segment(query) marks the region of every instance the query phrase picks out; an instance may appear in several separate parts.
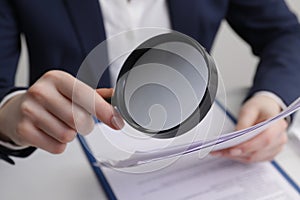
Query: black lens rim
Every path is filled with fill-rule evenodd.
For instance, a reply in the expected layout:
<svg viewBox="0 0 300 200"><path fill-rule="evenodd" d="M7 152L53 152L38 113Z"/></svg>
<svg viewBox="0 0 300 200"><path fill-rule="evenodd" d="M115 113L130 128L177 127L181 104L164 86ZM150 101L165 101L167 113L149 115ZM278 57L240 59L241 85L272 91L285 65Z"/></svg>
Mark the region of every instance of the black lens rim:
<svg viewBox="0 0 300 200"><path fill-rule="evenodd" d="M122 67L118 76L113 97L112 96L111 102L114 107L121 115L126 122L131 126L139 131L151 136L155 138L172 138L183 134L194 128L196 126L202 121L209 111L215 99L217 91L218 85L218 77L217 68L213 59L205 49L195 40L184 34L176 32L167 33L152 37L144 42L135 49L129 56L124 63ZM182 42L192 46L200 52L204 59L206 63L208 74L207 86L203 97L197 108L195 110L189 117L179 124L172 128L164 130L159 131L155 131L144 128L134 121L129 113L126 108L124 97L126 81L129 71L134 68L136 63L139 59L142 56L148 51L156 47L156 46L168 42Z"/></svg>

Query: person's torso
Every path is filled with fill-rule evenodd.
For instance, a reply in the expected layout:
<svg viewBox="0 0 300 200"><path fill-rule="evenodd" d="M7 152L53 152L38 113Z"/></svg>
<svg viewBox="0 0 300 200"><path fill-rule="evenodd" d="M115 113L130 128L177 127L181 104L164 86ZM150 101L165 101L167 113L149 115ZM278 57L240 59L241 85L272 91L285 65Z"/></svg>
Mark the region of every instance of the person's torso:
<svg viewBox="0 0 300 200"><path fill-rule="evenodd" d="M87 54L98 44L103 41L106 37L102 14L98 0L88 0L84 2L77 0L45 0L41 1L31 0L25 1L13 1L12 3L15 9L20 30L25 36L29 51L30 69L31 72L30 83L33 83L37 78L50 69L60 69L69 72L74 75ZM210 51L216 34L222 20L226 15L228 4L228 0L191 0L187 1L177 0L167 0L168 9L168 13L172 29L188 35L195 39L209 51Z"/></svg>

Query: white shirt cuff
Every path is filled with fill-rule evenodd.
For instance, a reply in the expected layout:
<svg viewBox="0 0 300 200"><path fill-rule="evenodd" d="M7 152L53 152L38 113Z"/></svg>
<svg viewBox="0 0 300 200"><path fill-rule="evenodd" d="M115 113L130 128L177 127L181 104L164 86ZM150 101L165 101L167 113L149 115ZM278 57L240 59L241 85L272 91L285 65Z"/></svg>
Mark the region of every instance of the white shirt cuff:
<svg viewBox="0 0 300 200"><path fill-rule="evenodd" d="M13 150L22 150L30 146L18 146L11 143L2 141L0 139L0 145L8 149Z"/></svg>
<svg viewBox="0 0 300 200"><path fill-rule="evenodd" d="M278 104L282 109L283 110L287 108L287 106L280 97L279 97L275 94L271 92L267 91L261 91L257 92L253 95L257 96L255 95L261 95L269 97L273 99L274 101L278 103Z"/></svg>
<svg viewBox="0 0 300 200"><path fill-rule="evenodd" d="M0 104L0 108L7 102L12 98L16 96L17 95L22 94L26 92L26 90L20 90L10 93L3 98Z"/></svg>

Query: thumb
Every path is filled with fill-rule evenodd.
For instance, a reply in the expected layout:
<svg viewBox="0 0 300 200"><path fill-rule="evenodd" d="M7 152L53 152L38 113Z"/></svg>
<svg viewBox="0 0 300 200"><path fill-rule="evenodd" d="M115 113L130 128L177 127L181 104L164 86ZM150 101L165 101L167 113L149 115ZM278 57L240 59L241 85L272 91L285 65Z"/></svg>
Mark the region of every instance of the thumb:
<svg viewBox="0 0 300 200"><path fill-rule="evenodd" d="M238 121L236 126L236 130L239 130L247 128L255 124L256 124L257 121L259 117L259 113L260 113L258 108L254 106L248 105L247 106L247 102L242 108L239 114Z"/></svg>
<svg viewBox="0 0 300 200"><path fill-rule="evenodd" d="M98 88L100 89L96 89L96 92L101 96L104 98L108 98L112 97L114 91L113 88Z"/></svg>
<svg viewBox="0 0 300 200"><path fill-rule="evenodd" d="M96 89L96 93L102 98L99 98L99 104L97 105L101 105L100 103L102 102L102 107L100 106L96 115L101 121L110 126L110 127L118 130L124 127L124 122L121 116L109 103L105 101L103 102L104 99L107 99L112 97L114 91L113 88L99 88L101 89ZM107 114L113 115L110 117L103 117L104 114L105 116L105 113L103 112L106 107L106 112ZM107 110L109 107L110 111L108 110Z"/></svg>

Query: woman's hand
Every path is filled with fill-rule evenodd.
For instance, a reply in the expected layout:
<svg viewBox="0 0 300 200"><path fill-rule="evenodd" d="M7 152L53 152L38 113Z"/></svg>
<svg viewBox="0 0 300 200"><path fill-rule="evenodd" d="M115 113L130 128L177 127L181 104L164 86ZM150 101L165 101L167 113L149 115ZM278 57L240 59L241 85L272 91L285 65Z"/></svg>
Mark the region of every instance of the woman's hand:
<svg viewBox="0 0 300 200"><path fill-rule="evenodd" d="M236 146L226 149L213 152L212 151L212 155L222 156L239 161L246 163L258 162L263 161L269 161L273 159L282 149L284 145L287 141L287 137L286 130L287 132L288 123L283 118L275 123L269 126L268 128L258 135L250 140ZM281 108L276 101L269 97L261 95L256 95L251 98L243 105L239 114L238 121L236 128L238 130L250 127L258 123L266 120L278 114L281 110Z"/></svg>
<svg viewBox="0 0 300 200"><path fill-rule="evenodd" d="M0 139L8 141L12 141L18 145L34 146L55 154L63 152L67 143L72 141L76 136L77 132L83 134L87 134L92 131L94 124L92 117L93 114L100 120L109 126L115 129L119 129L123 126L123 122L121 118L115 114L112 106L103 99L101 95L106 98L112 96L112 89L101 89L95 90L67 73L60 71L50 71L45 74L34 84L30 87L26 93L18 95L9 100L0 110Z"/></svg>

